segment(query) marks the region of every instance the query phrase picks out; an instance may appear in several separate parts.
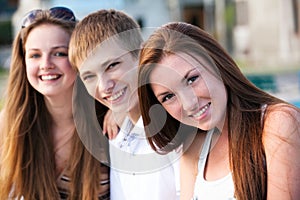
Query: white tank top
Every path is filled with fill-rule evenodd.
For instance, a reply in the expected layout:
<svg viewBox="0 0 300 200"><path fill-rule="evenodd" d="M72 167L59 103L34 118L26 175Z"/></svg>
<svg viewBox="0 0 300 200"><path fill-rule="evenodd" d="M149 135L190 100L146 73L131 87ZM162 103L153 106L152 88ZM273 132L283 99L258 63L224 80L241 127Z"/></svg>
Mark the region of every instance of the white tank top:
<svg viewBox="0 0 300 200"><path fill-rule="evenodd" d="M192 200L226 200L234 200L234 185L231 173L220 179L213 181L206 181L204 178L204 171L208 154L210 149L211 142L212 136L214 132L214 129L208 131L199 159L198 166L198 175L197 175L195 184L194 189L194 196Z"/></svg>

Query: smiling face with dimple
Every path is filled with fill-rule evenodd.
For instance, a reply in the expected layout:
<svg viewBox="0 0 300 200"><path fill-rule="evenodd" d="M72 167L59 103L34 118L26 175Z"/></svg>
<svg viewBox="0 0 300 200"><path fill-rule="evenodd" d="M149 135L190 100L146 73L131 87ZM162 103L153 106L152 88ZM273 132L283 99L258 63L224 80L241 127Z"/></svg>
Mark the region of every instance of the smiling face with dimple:
<svg viewBox="0 0 300 200"><path fill-rule="evenodd" d="M164 57L158 65L156 65L150 75L150 83L154 94L158 100L170 115L179 121L188 125L194 126L203 130L208 130L215 127L223 126L224 121L226 114L227 97L225 87L222 81L204 67L206 65L205 61L200 58L195 59L185 54L172 54Z"/></svg>
<svg viewBox="0 0 300 200"><path fill-rule="evenodd" d="M137 64L138 60L115 41L111 40L111 41L104 42L93 51L79 68L80 76L90 95L113 111L116 112L129 112L135 109L138 105L137 82Z"/></svg>
<svg viewBox="0 0 300 200"><path fill-rule="evenodd" d="M46 96L53 96L60 95L71 92L73 88L74 81L76 77L76 72L72 68L69 62L68 57L68 47L70 36L64 29L56 25L48 24L44 24L39 26L38 26L31 30L27 38L25 45L25 58L27 78L30 83L37 91Z"/></svg>

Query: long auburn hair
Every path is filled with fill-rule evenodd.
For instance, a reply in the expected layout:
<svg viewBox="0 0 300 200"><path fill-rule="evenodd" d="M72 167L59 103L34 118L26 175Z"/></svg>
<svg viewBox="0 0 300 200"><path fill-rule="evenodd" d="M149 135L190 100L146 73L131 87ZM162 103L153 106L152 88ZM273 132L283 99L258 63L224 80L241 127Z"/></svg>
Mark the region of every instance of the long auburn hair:
<svg viewBox="0 0 300 200"><path fill-rule="evenodd" d="M242 73L234 61L229 55L209 34L197 27L183 22L177 22L164 25L153 33L144 44L140 54L139 69L139 97L142 116L145 124L147 137L153 149L157 151L168 151L179 146L187 139L189 134L186 132L178 131L177 129L184 126L180 122L168 115L165 125L158 133L151 133L152 128L146 126L151 123L157 125L159 118L150 118L149 111L152 106L156 104L160 104L155 97L150 85L149 78L151 72L164 57L171 54L180 53L184 53L195 57L199 56L206 59L210 60L214 66L206 66L208 70L213 71L220 76L225 86L228 98L227 106L229 151L229 158L234 182L236 198L242 200L250 200L255 199L259 200L266 199L267 191L267 170L265 152L262 138L263 128L261 121L262 111L261 107L266 104L271 105L283 102L254 86ZM209 69L209 67L215 67L215 69ZM201 129L197 132L203 132Z"/></svg>
<svg viewBox="0 0 300 200"><path fill-rule="evenodd" d="M27 27L20 30L14 40L13 45L10 70L8 79L7 96L3 110L4 112L4 117L1 141L0 172L0 199L4 199L15 198L19 199L23 196L26 199L60 199L56 182L54 145L50 130L52 126L52 117L46 107L43 95L36 91L30 84L27 79L24 55L24 46L28 35L32 29L42 24L51 24L59 26L71 35L71 34L77 22L64 21L51 17L47 11L42 11L36 18L34 23ZM69 199L98 199L98 190L100 178L100 162L93 157L85 148L80 139L75 131L72 137L72 153L69 158L70 174L71 182Z"/></svg>

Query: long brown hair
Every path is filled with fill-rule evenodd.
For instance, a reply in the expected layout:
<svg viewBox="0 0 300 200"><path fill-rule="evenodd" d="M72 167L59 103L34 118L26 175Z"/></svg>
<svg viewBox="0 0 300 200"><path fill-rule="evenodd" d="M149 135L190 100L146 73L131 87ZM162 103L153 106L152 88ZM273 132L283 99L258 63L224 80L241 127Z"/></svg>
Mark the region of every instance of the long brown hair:
<svg viewBox="0 0 300 200"><path fill-rule="evenodd" d="M42 24L53 24L63 28L70 36L77 22L73 21L63 21L53 17L46 11L42 11L36 18L34 23L27 27L22 29L17 35L13 43L11 62L7 91L7 96L3 110L4 116L1 144L0 181L0 199L16 198L19 199L23 196L26 199L60 199L56 183L55 162L55 157L53 139L50 132L52 125L52 117L46 107L43 95L36 91L29 83L27 79L24 55L24 45L30 31L34 28ZM73 151L69 159L71 184L69 199L97 199L100 176L100 163L86 150L75 131L72 140L72 147Z"/></svg>
<svg viewBox="0 0 300 200"><path fill-rule="evenodd" d="M145 43L141 51L139 66L139 97L142 116L146 127L150 122L149 110L154 104L159 104L151 89L149 80L149 76L153 68L167 55L181 52L195 57L195 55L210 60L216 68L209 71L214 70L222 79L225 86L228 98L227 107L229 142L229 156L235 188L235 195L238 199L242 200L246 199L250 200L255 199L259 200L266 199L267 191L267 170L264 146L262 140L263 125L261 121L262 112L261 107L266 104L271 105L283 102L259 89L249 82L239 69L235 62L217 42L207 33L195 26L185 23L169 23L154 32ZM172 141L174 148L180 145L184 140L174 140L177 134L183 134L175 128L182 126L180 122L169 116L169 120L158 134L151 133L151 128L146 129L146 134L151 145L156 151L169 150L166 146ZM152 118L151 124L157 123L156 118ZM204 56L203 52L208 56Z"/></svg>

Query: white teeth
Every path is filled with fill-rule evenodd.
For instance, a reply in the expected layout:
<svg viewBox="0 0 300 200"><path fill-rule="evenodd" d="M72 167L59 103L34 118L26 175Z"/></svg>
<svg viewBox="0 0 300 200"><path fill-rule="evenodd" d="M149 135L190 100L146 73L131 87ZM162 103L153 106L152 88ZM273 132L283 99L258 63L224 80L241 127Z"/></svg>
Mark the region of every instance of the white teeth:
<svg viewBox="0 0 300 200"><path fill-rule="evenodd" d="M200 111L193 115L193 117L197 118L198 117L199 117L208 109L210 104L207 104L207 105L203 107Z"/></svg>
<svg viewBox="0 0 300 200"><path fill-rule="evenodd" d="M115 101L116 100L124 94L125 90L124 88L123 90L122 90L107 98L109 101Z"/></svg>
<svg viewBox="0 0 300 200"><path fill-rule="evenodd" d="M56 79L60 76L58 75L42 75L41 78L41 80L47 81Z"/></svg>

